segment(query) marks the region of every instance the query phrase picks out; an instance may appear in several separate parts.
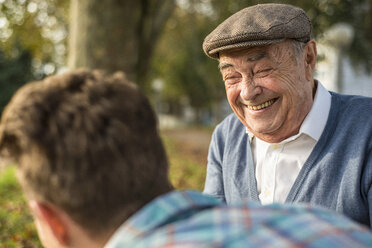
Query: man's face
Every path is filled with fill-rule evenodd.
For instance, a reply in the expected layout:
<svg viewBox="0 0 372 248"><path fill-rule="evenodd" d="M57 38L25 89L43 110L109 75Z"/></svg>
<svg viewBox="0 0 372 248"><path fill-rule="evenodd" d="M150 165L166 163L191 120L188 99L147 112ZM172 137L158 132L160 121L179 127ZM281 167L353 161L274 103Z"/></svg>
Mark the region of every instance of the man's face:
<svg viewBox="0 0 372 248"><path fill-rule="evenodd" d="M316 54L316 50L305 49L300 58L296 60L293 47L288 40L271 46L248 48L249 49L229 51L220 53L219 65L222 76L225 83L227 98L232 109L243 124L257 137L265 141L272 143L279 142L293 135L297 134L302 123L307 114L310 110L313 102L313 91L314 83L308 67L312 67L306 62L309 57L307 53L312 51Z"/></svg>

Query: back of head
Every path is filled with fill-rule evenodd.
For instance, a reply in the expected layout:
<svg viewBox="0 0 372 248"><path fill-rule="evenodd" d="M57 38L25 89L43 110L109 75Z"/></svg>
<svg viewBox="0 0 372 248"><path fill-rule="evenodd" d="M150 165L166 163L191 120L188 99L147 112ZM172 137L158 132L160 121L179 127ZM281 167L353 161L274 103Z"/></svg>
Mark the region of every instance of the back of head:
<svg viewBox="0 0 372 248"><path fill-rule="evenodd" d="M14 159L17 164L21 183L28 197L43 202L51 203L63 210L91 235L98 235L103 232L112 231L137 210L155 197L170 190L171 187L167 178L167 165L166 156L157 129L155 116L146 97L140 93L133 84L128 82L122 74L107 76L99 72L77 71L50 77L42 81L27 84L17 92L3 113L0 132L0 150L3 155Z"/></svg>

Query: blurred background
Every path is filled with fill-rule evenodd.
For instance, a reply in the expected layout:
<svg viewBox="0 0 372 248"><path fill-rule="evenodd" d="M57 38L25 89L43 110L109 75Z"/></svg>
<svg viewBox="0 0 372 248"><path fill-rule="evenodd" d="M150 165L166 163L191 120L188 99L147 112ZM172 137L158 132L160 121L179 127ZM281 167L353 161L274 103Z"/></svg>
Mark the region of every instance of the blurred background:
<svg viewBox="0 0 372 248"><path fill-rule="evenodd" d="M315 75L329 90L344 93L372 96L372 0L310 0L278 1L218 0L62 0L0 0L0 112L4 108L14 92L25 83L32 80L39 80L49 75L80 67L92 69L98 68L111 72L121 70L125 72L128 78L137 84L150 99L158 115L161 133L169 156L171 180L178 189L190 188L202 190L204 181L207 152L211 133L215 125L231 112L225 97L224 86L217 67L218 63L204 55L202 48L203 38L222 21L236 11L254 4L267 2L288 3L302 7L311 19L313 26L313 36L318 44L318 63ZM14 166L0 168L0 247L40 247L32 221L14 175Z"/></svg>

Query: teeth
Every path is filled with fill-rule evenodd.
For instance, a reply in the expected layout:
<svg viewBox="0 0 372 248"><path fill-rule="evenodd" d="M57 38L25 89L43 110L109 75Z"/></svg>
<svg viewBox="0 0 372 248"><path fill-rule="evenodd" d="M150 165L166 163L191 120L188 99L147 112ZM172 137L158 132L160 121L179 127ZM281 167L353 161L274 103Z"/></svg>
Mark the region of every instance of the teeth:
<svg viewBox="0 0 372 248"><path fill-rule="evenodd" d="M250 106L249 104L248 109L253 110L259 110L267 107L273 104L276 101L273 99L271 100L270 100L266 102L259 105L254 106Z"/></svg>

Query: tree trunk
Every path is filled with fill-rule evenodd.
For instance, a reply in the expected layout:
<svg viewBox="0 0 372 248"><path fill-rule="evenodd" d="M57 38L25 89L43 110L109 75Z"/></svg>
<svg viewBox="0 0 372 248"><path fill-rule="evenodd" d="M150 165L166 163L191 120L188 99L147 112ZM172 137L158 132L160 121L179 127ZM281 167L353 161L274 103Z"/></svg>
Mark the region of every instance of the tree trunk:
<svg viewBox="0 0 372 248"><path fill-rule="evenodd" d="M144 87L147 78L150 60L155 45L167 19L168 19L174 8L174 1L164 0L103 0L72 0L71 5L71 12L69 50L68 63L69 68L75 68L102 69L108 72L113 72L119 70L124 71L129 79L138 83L140 87Z"/></svg>
<svg viewBox="0 0 372 248"><path fill-rule="evenodd" d="M368 3L368 14L366 16L367 21L365 22L367 22L365 32L367 38L371 43L372 41L372 31L371 33L372 27L372 0L369 0Z"/></svg>

